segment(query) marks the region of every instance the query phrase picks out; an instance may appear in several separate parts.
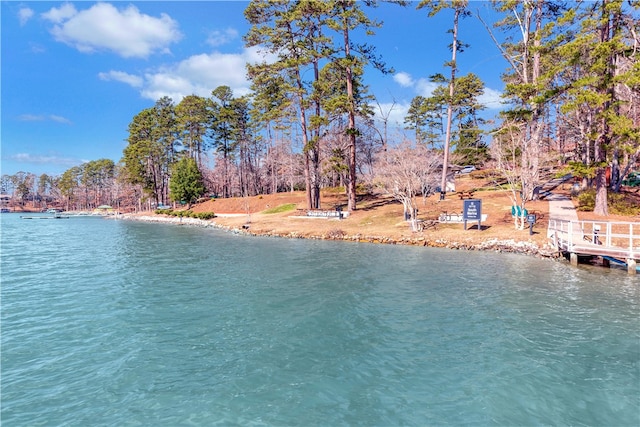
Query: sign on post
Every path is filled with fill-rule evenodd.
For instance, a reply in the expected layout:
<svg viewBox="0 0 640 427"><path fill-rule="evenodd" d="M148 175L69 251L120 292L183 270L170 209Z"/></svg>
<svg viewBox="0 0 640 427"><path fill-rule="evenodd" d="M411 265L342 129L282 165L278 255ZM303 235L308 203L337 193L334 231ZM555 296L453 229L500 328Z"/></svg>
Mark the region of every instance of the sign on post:
<svg viewBox="0 0 640 427"><path fill-rule="evenodd" d="M467 221L478 221L478 230L481 230L482 206L481 200L477 199L463 200L463 214L464 230L468 229L467 228Z"/></svg>
<svg viewBox="0 0 640 427"><path fill-rule="evenodd" d="M527 214L526 218L527 222L529 225L529 234L532 235L533 233L533 226L536 222L536 215L534 214Z"/></svg>

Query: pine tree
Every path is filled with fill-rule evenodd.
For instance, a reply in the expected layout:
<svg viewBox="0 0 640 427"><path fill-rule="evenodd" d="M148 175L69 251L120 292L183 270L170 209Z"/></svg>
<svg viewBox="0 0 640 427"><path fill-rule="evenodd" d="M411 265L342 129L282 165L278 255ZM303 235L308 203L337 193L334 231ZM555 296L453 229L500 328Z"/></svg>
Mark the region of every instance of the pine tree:
<svg viewBox="0 0 640 427"><path fill-rule="evenodd" d="M192 203L204 194L206 190L203 181L203 177L194 158L186 157L175 163L172 169L172 174L170 184L170 196L173 201L183 202L187 202L187 209L190 209Z"/></svg>
<svg viewBox="0 0 640 427"><path fill-rule="evenodd" d="M588 114L579 114L588 146L593 148L583 159L583 165L574 164L584 175L593 177L596 188L595 214L608 216L606 168L610 163L617 168L621 156L625 153L633 159L640 155L640 133L638 117L632 115L632 105L638 106L638 98L631 95L640 88L640 67L637 60L638 23L631 10L625 8L623 0L600 0L569 11L562 23L570 31L577 25L574 36L559 48L560 58L557 71L563 79L563 93L565 101L561 110L566 114L587 110ZM635 9L640 9L640 5L636 4Z"/></svg>
<svg viewBox="0 0 640 427"><path fill-rule="evenodd" d="M452 42L451 46L452 56L451 61L445 64L451 68L449 83L449 89L447 103L447 115L442 173L441 184L440 200L444 200L446 192L446 183L447 179L451 137L451 133L454 110L454 101L453 101L457 67L456 57L457 53L463 49L464 45L458 39L458 28L459 18L471 15L467 8L468 4L468 0L422 0L418 5L418 9L424 8L428 10L428 16L432 17L441 11L449 8L453 9L453 25L450 31L452 34Z"/></svg>

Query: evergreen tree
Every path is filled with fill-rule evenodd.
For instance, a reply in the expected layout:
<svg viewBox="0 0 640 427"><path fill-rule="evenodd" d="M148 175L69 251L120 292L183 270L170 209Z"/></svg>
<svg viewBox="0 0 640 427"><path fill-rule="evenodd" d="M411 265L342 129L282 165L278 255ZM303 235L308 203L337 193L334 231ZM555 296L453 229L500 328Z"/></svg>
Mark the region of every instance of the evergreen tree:
<svg viewBox="0 0 640 427"><path fill-rule="evenodd" d="M560 59L554 72L560 73L564 83L565 102L561 110L566 113L587 109L591 114L582 116L581 124L586 130L585 135L589 147L593 147L588 156L583 157L583 165L574 165L581 173L594 178L596 189L595 214L608 216L606 168L610 164L617 166L623 152L636 159L640 153L640 133L637 117L632 116L632 109L627 108L635 101L632 96L624 97L625 93L631 94L640 89L640 67L637 60L638 30L638 20L630 9L625 9L623 0L600 0L571 10L561 22L570 31L578 24L575 34L559 49ZM637 2L630 7L640 10L640 6ZM639 99L635 96L636 109Z"/></svg>
<svg viewBox="0 0 640 427"><path fill-rule="evenodd" d="M449 87L447 103L447 115L445 139L441 185L440 200L444 200L446 192L446 185L448 170L452 123L454 111L454 101L453 101L457 67L456 56L458 51L462 51L465 45L458 40L458 25L459 19L471 15L467 8L468 4L468 0L422 0L418 5L418 9L424 8L428 10L429 17L433 17L438 13L448 8L453 9L453 25L450 31L452 34L452 42L451 46L452 56L451 61L444 64L450 67L451 71L449 81Z"/></svg>
<svg viewBox="0 0 640 427"><path fill-rule="evenodd" d="M166 173L168 162L167 151L160 137L156 109L148 108L137 114L129 125L128 144L123 153L124 169L129 182L133 184L139 184L153 199L156 204L164 203L165 185L167 177Z"/></svg>
<svg viewBox="0 0 640 427"><path fill-rule="evenodd" d="M310 109L313 102L311 94L312 82L318 78L320 60L326 58L332 51L329 41L321 32L326 14L330 7L328 3L311 0L305 0L297 2L275 2L268 0L252 0L245 11L245 17L252 26L245 38L247 46L260 46L278 58L274 61L269 63L248 64L248 75L254 83L254 89L261 91L274 89L278 81L277 96L267 96L270 100L278 99L277 105L282 108L277 111L279 117L287 117L290 113L287 106L295 106L298 115L305 159L305 179L308 208L319 208L319 138L317 126L314 136L312 124L309 119ZM283 102L284 96L291 96L290 102ZM311 76L309 81L305 76ZM317 106L314 111L319 111Z"/></svg>
<svg viewBox="0 0 640 427"><path fill-rule="evenodd" d="M426 100L423 96L418 95L412 99L406 115L404 119L405 129L413 130L415 133L415 140L419 145L425 138L425 133L424 128L427 122L425 109L423 107Z"/></svg>
<svg viewBox="0 0 640 427"><path fill-rule="evenodd" d="M207 133L209 122L208 102L205 98L195 95L190 95L183 98L181 102L175 107L175 118L177 129L177 135L183 147L187 152L189 156L195 159L200 167L202 164L202 153L208 149L205 138Z"/></svg>
<svg viewBox="0 0 640 427"><path fill-rule="evenodd" d="M195 160L189 157L185 157L176 162L172 169L172 174L170 182L170 196L173 201L183 202L187 202L187 209L191 208L191 204L204 194L206 190L204 184L202 175Z"/></svg>

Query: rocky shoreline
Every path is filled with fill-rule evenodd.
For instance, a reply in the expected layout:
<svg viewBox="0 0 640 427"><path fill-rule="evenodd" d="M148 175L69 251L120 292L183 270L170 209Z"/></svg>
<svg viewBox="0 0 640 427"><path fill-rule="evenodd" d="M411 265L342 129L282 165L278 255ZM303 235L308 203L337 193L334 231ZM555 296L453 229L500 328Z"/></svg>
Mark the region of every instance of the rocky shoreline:
<svg viewBox="0 0 640 427"><path fill-rule="evenodd" d="M209 227L244 235L299 239L326 240L381 244L420 246L464 250L472 250L489 251L503 253L514 253L547 258L557 258L560 254L548 247L542 247L532 242L518 241L513 239L505 240L500 240L496 238L489 238L479 243L460 242L443 239L430 239L422 236L407 238L394 238L386 236L348 235L339 231L322 235L305 234L297 232L281 233L274 231L255 233L250 231L250 227L242 228L233 227L216 223L215 220L205 220L193 218L156 215L125 214L117 216L117 219L130 220L202 227Z"/></svg>

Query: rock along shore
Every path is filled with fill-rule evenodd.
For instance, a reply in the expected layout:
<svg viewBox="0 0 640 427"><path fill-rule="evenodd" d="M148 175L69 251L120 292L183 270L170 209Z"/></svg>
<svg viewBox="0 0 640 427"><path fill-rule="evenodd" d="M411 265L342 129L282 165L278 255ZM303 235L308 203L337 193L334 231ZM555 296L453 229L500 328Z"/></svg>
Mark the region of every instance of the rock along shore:
<svg viewBox="0 0 640 427"><path fill-rule="evenodd" d="M317 235L294 232L282 233L275 231L260 233L251 232L249 228L238 228L219 224L212 220L205 220L193 218L158 215L125 214L117 216L117 219L203 227L209 227L249 236L259 236L287 238L345 241L353 242L421 246L463 250L473 250L490 251L504 253L515 253L541 257L559 257L558 253L547 247L540 248L536 243L513 240L501 240L494 238L489 238L479 243L458 242L440 238L432 239L423 236L396 238L385 236L371 236L359 234L353 235L348 235L340 232L330 233L326 235Z"/></svg>

